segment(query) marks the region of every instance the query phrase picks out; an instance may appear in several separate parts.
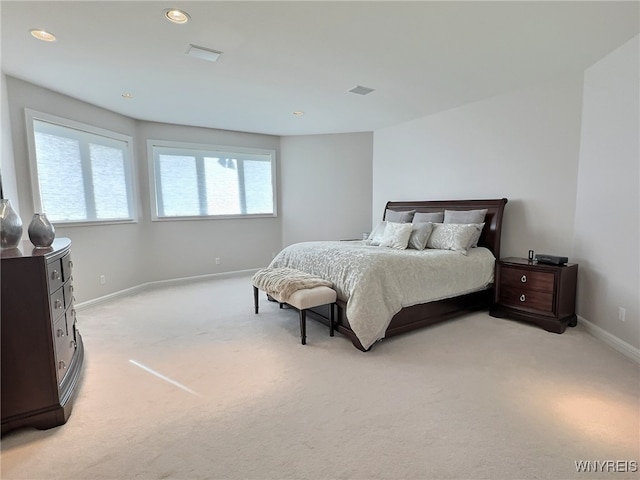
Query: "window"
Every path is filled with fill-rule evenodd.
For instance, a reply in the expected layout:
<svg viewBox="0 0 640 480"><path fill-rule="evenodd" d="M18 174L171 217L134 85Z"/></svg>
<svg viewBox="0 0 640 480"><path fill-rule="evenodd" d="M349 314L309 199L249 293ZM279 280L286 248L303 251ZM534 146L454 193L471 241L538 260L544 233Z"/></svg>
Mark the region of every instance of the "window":
<svg viewBox="0 0 640 480"><path fill-rule="evenodd" d="M151 166L150 170L152 178L152 203L155 207L154 219L211 217L276 216L275 181L275 151L269 150L247 149L161 142L149 140L148 145Z"/></svg>
<svg viewBox="0 0 640 480"><path fill-rule="evenodd" d="M135 213L131 160L132 138L127 136L26 109L31 164L34 210L44 212L52 222L63 223L112 222L135 221Z"/></svg>

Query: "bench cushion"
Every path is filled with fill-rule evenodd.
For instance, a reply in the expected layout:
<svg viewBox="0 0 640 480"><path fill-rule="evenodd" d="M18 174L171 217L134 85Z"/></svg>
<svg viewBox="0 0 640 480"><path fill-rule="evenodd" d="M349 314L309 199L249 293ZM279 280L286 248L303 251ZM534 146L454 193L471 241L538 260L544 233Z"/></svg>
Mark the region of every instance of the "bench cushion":
<svg viewBox="0 0 640 480"><path fill-rule="evenodd" d="M300 289L291 294L286 301L283 300L276 295L271 295L275 300L281 303L286 303L300 310L303 310L322 305L335 303L337 298L336 292L331 288L324 286L319 286L319 287Z"/></svg>

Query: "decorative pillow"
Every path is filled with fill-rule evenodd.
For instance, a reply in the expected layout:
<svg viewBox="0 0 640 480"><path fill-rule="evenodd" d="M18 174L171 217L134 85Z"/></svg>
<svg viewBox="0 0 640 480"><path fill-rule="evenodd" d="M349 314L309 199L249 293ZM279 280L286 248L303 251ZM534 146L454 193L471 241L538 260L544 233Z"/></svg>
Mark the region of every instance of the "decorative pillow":
<svg viewBox="0 0 640 480"><path fill-rule="evenodd" d="M413 222L412 225L412 229L407 248L422 250L426 247L427 241L433 229L433 223L428 222L422 223L417 223Z"/></svg>
<svg viewBox="0 0 640 480"><path fill-rule="evenodd" d="M439 223L434 225L433 231L428 239L427 244L427 248L459 251L466 256L468 247L472 241L474 236L481 229L475 224L445 224Z"/></svg>
<svg viewBox="0 0 640 480"><path fill-rule="evenodd" d="M384 233L387 222L385 221L380 221L376 226L370 234L367 240L370 241L370 245L376 246L380 245L380 241Z"/></svg>
<svg viewBox="0 0 640 480"><path fill-rule="evenodd" d="M387 222L387 224L384 233L380 242L380 247L390 247L396 249L406 249L412 230L412 223L403 223Z"/></svg>
<svg viewBox="0 0 640 480"><path fill-rule="evenodd" d="M427 222L438 223L443 223L444 219L444 212L434 212L430 213L422 212L415 212L412 222L417 223L423 223Z"/></svg>
<svg viewBox="0 0 640 480"><path fill-rule="evenodd" d="M468 224L470 225L474 225L478 228L477 233L472 236L471 242L468 248L476 248L485 224L483 223L479 223L477 224Z"/></svg>
<svg viewBox="0 0 640 480"><path fill-rule="evenodd" d="M462 211L444 210L444 219L443 223L448 224L448 223L457 224L478 224L484 222L485 217L488 209L481 209L479 210L470 210Z"/></svg>
<svg viewBox="0 0 640 480"><path fill-rule="evenodd" d="M385 220L389 222L400 223L406 223L411 222L415 214L415 210L405 211L394 211L386 208L385 215Z"/></svg>

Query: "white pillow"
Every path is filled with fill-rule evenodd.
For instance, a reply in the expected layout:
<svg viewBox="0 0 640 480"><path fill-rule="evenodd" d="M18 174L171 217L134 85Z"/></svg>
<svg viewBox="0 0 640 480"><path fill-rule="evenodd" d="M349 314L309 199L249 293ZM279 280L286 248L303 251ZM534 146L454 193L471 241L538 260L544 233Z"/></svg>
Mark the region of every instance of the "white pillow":
<svg viewBox="0 0 640 480"><path fill-rule="evenodd" d="M427 242L427 248L459 251L465 255L474 238L482 229L481 224L446 224L436 223Z"/></svg>
<svg viewBox="0 0 640 480"><path fill-rule="evenodd" d="M425 222L423 223L413 223L413 228L409 240L407 248L422 250L426 247L428 239L433 229L433 223L429 222Z"/></svg>
<svg viewBox="0 0 640 480"><path fill-rule="evenodd" d="M390 247L396 249L406 249L412 230L412 223L401 223L387 222L385 230L380 242L380 247Z"/></svg>
<svg viewBox="0 0 640 480"><path fill-rule="evenodd" d="M384 233L387 222L385 221L381 221L376 226L370 234L367 239L370 243L370 245L376 246L380 245L380 241Z"/></svg>

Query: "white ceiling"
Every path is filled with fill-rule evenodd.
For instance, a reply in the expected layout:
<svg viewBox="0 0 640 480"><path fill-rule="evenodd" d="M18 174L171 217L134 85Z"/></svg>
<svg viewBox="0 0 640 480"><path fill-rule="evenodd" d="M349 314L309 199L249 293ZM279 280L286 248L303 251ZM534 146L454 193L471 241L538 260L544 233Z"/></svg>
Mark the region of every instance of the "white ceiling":
<svg viewBox="0 0 640 480"><path fill-rule="evenodd" d="M581 71L639 33L639 3L603 1L536 2L430 1L283 2L155 1L1 1L2 70L7 74L137 119L281 135L369 131L417 118L568 73ZM190 43L224 52L215 64L185 55ZM163 18L163 9L176 6L190 13L191 21L185 25L173 25ZM31 28L43 28L58 36L55 43L41 42L28 35ZM346 92L358 84L376 89L365 97ZM301 118L291 114L297 109L306 113ZM133 99L122 99L123 92L132 93Z"/></svg>

